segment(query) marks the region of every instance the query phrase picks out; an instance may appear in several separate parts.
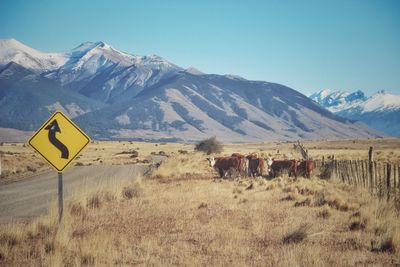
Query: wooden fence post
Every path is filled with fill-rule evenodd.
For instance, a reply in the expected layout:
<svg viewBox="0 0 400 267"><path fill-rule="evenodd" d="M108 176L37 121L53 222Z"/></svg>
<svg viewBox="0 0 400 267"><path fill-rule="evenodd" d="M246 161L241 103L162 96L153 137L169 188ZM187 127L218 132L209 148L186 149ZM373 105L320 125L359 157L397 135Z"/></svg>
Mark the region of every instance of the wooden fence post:
<svg viewBox="0 0 400 267"><path fill-rule="evenodd" d="M336 160L332 160L334 170L333 168L333 170L335 177L335 179L338 179L337 170L337 161Z"/></svg>
<svg viewBox="0 0 400 267"><path fill-rule="evenodd" d="M373 160L373 148L372 145L369 149L369 154L368 152L369 158L369 162L372 162Z"/></svg>
<svg viewBox="0 0 400 267"><path fill-rule="evenodd" d="M391 190L391 180L390 182L391 176L391 164L389 163L387 163L387 176L386 174L387 178L386 176L387 182L386 180L387 192L387 199L389 202Z"/></svg>
<svg viewBox="0 0 400 267"><path fill-rule="evenodd" d="M369 161L369 178L370 182L369 180L370 191L373 192L375 191L373 190L375 185L374 180L374 163L373 161Z"/></svg>
<svg viewBox="0 0 400 267"><path fill-rule="evenodd" d="M349 176L350 184L354 184L354 177L352 173L353 172L352 167L352 160L349 161L347 165L348 165Z"/></svg>
<svg viewBox="0 0 400 267"><path fill-rule="evenodd" d="M379 196L381 197L382 190L381 173L382 175L382 165L380 163L374 162L375 164L375 170L377 179L376 180L378 191Z"/></svg>
<svg viewBox="0 0 400 267"><path fill-rule="evenodd" d="M397 165L397 185L399 193L400 195L400 165Z"/></svg>
<svg viewBox="0 0 400 267"><path fill-rule="evenodd" d="M379 183L381 188L381 192L385 191L384 190L385 185L386 187L386 164L380 163L379 165L380 167L378 168L379 174Z"/></svg>
<svg viewBox="0 0 400 267"><path fill-rule="evenodd" d="M368 163L367 161L363 161L363 165L365 180L366 187L369 187L369 176L368 167Z"/></svg>
<svg viewBox="0 0 400 267"><path fill-rule="evenodd" d="M353 167L355 182L358 186L359 183L358 179L357 164L357 160L354 160L353 163Z"/></svg>
<svg viewBox="0 0 400 267"><path fill-rule="evenodd" d="M355 163L355 168L357 179L357 184L362 186L362 184L360 175L359 164L359 160L356 160Z"/></svg>
<svg viewBox="0 0 400 267"><path fill-rule="evenodd" d="M350 162L347 162L348 167L349 179L349 184L354 184L353 168L352 167L352 160L348 161Z"/></svg>
<svg viewBox="0 0 400 267"><path fill-rule="evenodd" d="M365 186L364 175L363 162L364 161L360 160L358 162L358 167L360 174L361 184L364 188Z"/></svg>
<svg viewBox="0 0 400 267"><path fill-rule="evenodd" d="M370 186L369 175L369 166L367 161L365 160L364 162L365 172L366 186L368 187Z"/></svg>
<svg viewBox="0 0 400 267"><path fill-rule="evenodd" d="M373 161L373 165L374 177L374 191L378 192L377 191L378 187L379 182L378 184L378 179L379 177L377 175L377 163Z"/></svg>
<svg viewBox="0 0 400 267"><path fill-rule="evenodd" d="M358 175L356 167L356 162L358 161L354 160L352 165L353 165L352 171L353 169L353 174L356 186L357 184L358 186Z"/></svg>
<svg viewBox="0 0 400 267"><path fill-rule="evenodd" d="M344 166L343 161L339 161L339 170L341 178L343 183L345 182L345 177Z"/></svg>
<svg viewBox="0 0 400 267"><path fill-rule="evenodd" d="M362 160L360 161L361 165L362 175L363 185L364 189L366 186L366 178L365 174L364 161Z"/></svg>
<svg viewBox="0 0 400 267"><path fill-rule="evenodd" d="M393 189L394 195L396 198L397 194L397 175L398 177L397 170L398 170L396 164L394 164L393 167Z"/></svg>

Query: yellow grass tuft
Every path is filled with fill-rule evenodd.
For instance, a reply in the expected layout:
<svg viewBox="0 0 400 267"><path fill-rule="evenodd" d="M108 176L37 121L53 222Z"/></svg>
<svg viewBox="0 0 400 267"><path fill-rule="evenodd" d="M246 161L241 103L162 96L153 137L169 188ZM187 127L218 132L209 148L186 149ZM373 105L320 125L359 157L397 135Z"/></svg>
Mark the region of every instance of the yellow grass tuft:
<svg viewBox="0 0 400 267"><path fill-rule="evenodd" d="M317 216L318 218L327 219L331 216L331 212L329 211L328 207L324 206L326 207L324 207L317 212Z"/></svg>
<svg viewBox="0 0 400 267"><path fill-rule="evenodd" d="M204 174L208 174L212 173L212 169L208 165L206 157L203 153L191 153L187 155L176 155L172 156L167 159L156 169L152 172L151 176L154 178L167 179L165 180L176 179L188 179L193 178L204 177Z"/></svg>

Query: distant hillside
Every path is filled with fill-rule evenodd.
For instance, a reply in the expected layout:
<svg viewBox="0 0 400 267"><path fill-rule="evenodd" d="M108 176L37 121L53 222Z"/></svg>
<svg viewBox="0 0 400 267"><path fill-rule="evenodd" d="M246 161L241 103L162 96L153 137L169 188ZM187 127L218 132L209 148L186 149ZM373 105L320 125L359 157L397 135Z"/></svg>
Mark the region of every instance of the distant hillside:
<svg viewBox="0 0 400 267"><path fill-rule="evenodd" d="M24 131L8 128L0 128L0 142L21 142L26 143L33 134L35 132L28 131Z"/></svg>
<svg viewBox="0 0 400 267"><path fill-rule="evenodd" d="M12 128L29 131L35 130L56 110L61 110L69 116L73 118L94 110L104 107L105 104L89 98L64 88L54 81L34 73L15 63L11 62L2 69L0 69L0 115L0 127Z"/></svg>
<svg viewBox="0 0 400 267"><path fill-rule="evenodd" d="M43 53L28 47L15 40L0 40L0 115L0 127L4 127L25 130L35 130L55 109L60 109L73 118L86 131L94 138L105 139L120 138L150 140L162 139L180 141L194 141L213 136L225 142L239 142L281 140L374 137L379 135L365 125L333 114L300 93L283 85L259 81L250 81L237 76L205 74L193 68L185 70L156 55L138 56L122 52L102 42L93 43L87 42L68 52L62 53Z"/></svg>

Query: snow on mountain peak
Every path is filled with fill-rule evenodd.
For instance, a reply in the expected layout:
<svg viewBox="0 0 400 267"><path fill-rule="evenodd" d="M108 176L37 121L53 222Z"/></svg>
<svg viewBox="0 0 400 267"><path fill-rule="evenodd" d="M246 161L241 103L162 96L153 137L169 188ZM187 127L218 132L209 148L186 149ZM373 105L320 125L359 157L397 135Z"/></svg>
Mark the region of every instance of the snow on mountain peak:
<svg viewBox="0 0 400 267"><path fill-rule="evenodd" d="M361 103L366 100L366 98L363 92L359 90L355 92L351 93L344 91L332 91L328 89L323 90L311 95L310 98L334 113L347 109L353 108Z"/></svg>
<svg viewBox="0 0 400 267"><path fill-rule="evenodd" d="M315 101L319 103L325 99L326 99L331 95L338 92L338 91L333 92L329 89L324 89L322 90L317 92L310 95L309 98L310 98Z"/></svg>
<svg viewBox="0 0 400 267"><path fill-rule="evenodd" d="M400 96L387 93L383 90L381 90L374 95L367 99L364 103L362 108L363 112L369 112L378 111L391 110L400 109Z"/></svg>
<svg viewBox="0 0 400 267"><path fill-rule="evenodd" d="M64 64L67 60L67 55L63 53L47 53L39 51L29 47L18 41L14 39L0 39L0 65L5 65L11 62L14 62L28 69L40 72L52 70L58 68Z"/></svg>
<svg viewBox="0 0 400 267"><path fill-rule="evenodd" d="M1 55L3 56L7 54L15 53L17 51L22 51L27 52L34 55L38 55L42 54L42 53L34 49L27 46L20 42L15 39L11 38L12 39L0 39L0 47Z"/></svg>
<svg viewBox="0 0 400 267"><path fill-rule="evenodd" d="M319 94L321 97L322 98L327 97L331 92L331 90L329 89L324 89L320 91Z"/></svg>
<svg viewBox="0 0 400 267"><path fill-rule="evenodd" d="M193 67L188 67L190 68L185 69L186 72L191 74L194 75L203 75L204 73L197 69Z"/></svg>
<svg viewBox="0 0 400 267"><path fill-rule="evenodd" d="M70 53L85 53L90 50L95 48L98 44L99 43L89 42L86 42L82 43L78 46L70 51L72 52Z"/></svg>
<svg viewBox="0 0 400 267"><path fill-rule="evenodd" d="M11 62L14 62L36 73L46 73L46 77L50 78L54 78L61 75L60 79L63 84L75 79L81 80L100 71L108 69L109 67L118 66L122 68L133 66L141 69L139 76L151 76L151 70L162 70L162 72L177 71L182 69L159 56L154 54L146 56L139 56L126 53L118 50L108 44L101 41L95 42L85 42L66 53L47 53L39 51L29 47L14 39L0 39L0 67L4 66Z"/></svg>
<svg viewBox="0 0 400 267"><path fill-rule="evenodd" d="M123 66L128 66L134 64L137 58L137 57L120 51L103 42L85 42L73 49L71 51L69 54L70 58L68 62L62 67L65 69L74 69L87 68L92 69L91 73L99 67L106 65L108 66L112 64L119 64Z"/></svg>
<svg viewBox="0 0 400 267"><path fill-rule="evenodd" d="M360 90L350 93L342 91L333 91L323 90L318 92L311 95L310 98L317 102L332 112L336 113L337 112L347 111L348 112L358 112L363 113L375 111L382 111L390 109L400 109L400 96L387 93L383 90L379 91L371 97L367 98L364 93Z"/></svg>

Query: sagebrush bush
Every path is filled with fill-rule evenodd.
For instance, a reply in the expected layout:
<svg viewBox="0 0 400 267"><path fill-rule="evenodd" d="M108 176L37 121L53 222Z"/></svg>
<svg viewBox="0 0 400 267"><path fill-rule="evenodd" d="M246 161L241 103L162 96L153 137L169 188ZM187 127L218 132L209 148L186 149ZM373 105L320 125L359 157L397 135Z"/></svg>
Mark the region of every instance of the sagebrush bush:
<svg viewBox="0 0 400 267"><path fill-rule="evenodd" d="M135 197L139 197L142 193L143 190L142 189L139 184L133 184L135 185L125 187L123 188L122 193L124 199L131 199Z"/></svg>
<svg viewBox="0 0 400 267"><path fill-rule="evenodd" d="M286 232L282 238L282 240L283 244L298 243L303 241L308 236L308 232L310 225L306 224L302 224L296 228L288 231L287 234Z"/></svg>
<svg viewBox="0 0 400 267"><path fill-rule="evenodd" d="M332 176L334 172L334 168L333 161L331 162L324 164L326 165L321 166L320 171L321 169L320 178L323 179L328 179L332 178Z"/></svg>
<svg viewBox="0 0 400 267"><path fill-rule="evenodd" d="M209 155L213 153L218 153L222 152L223 147L221 143L215 138L217 137L213 137L203 140L196 145L195 148L196 151L199 151L207 153Z"/></svg>

